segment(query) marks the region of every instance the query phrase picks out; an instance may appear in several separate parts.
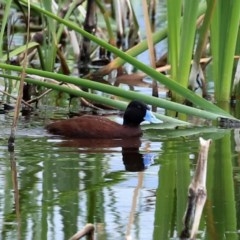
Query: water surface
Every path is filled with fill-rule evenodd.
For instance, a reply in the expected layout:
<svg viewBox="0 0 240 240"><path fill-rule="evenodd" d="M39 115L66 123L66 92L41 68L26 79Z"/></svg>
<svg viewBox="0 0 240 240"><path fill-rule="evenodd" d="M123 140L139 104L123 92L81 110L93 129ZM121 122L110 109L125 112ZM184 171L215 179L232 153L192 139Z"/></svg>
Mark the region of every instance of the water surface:
<svg viewBox="0 0 240 240"><path fill-rule="evenodd" d="M9 130L8 115L1 115L0 156L0 225L1 239L67 239L83 227L87 223L93 223L96 228L95 236L99 239L125 239L126 235L131 235L132 239L176 239L182 228L182 218L186 207L187 197L187 189L195 169L199 144L199 136L213 139L209 154L207 187L208 185L208 196L200 228L199 239L238 239L239 235L239 176L239 166L237 138L239 131L234 131L209 128L192 129L192 134L187 135L185 130L167 130L170 137L166 137L166 131L160 129L150 130L144 130L144 136L139 140L134 140L130 142L114 141L104 141L92 143L81 141L67 141L55 136L48 135L43 128L45 119L34 117L34 122L22 117L18 129L14 155L9 154L7 147L7 141Z"/></svg>

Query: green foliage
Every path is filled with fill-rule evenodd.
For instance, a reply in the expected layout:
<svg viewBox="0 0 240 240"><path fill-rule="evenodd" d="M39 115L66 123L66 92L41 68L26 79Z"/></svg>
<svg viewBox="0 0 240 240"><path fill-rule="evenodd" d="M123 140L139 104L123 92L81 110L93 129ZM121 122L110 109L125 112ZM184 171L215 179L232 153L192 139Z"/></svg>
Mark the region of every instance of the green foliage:
<svg viewBox="0 0 240 240"><path fill-rule="evenodd" d="M226 116L232 117L224 111L218 108L204 99L203 99L189 90L172 80L148 66L127 54L115 47L89 33L85 31L74 23L60 18L52 13L40 8L35 5L31 5L34 9L50 17L72 29L101 46L115 54L145 73L157 81L158 81L166 86L171 90L175 91L180 95L184 97L195 104L205 109L214 113L221 113Z"/></svg>
<svg viewBox="0 0 240 240"><path fill-rule="evenodd" d="M50 72L27 68L26 73L48 78L55 79L60 82L70 83L79 86L87 88L93 89L104 92L123 97L129 99L138 99L155 106L161 107L191 115L193 115L208 119L216 120L221 117L225 117L232 118L229 114L225 112L213 105L213 104L208 106L213 110L211 111L205 111L169 101L159 98L148 96L144 94L131 91L127 91L123 89L116 87L88 80L75 77L71 77L64 75ZM0 64L0 68L21 72L22 68L21 67L13 66L5 64ZM61 91L61 86L55 86L57 87L52 86L47 83L43 82L39 83L35 80L30 80L29 78L28 82L38 84L50 88L57 88ZM73 95L78 96L80 95L83 96L85 95L84 91L78 92L75 90L71 90ZM10 75L9 78L13 78Z"/></svg>
<svg viewBox="0 0 240 240"><path fill-rule="evenodd" d="M233 64L236 46L237 38L239 30L240 10L240 1L236 1L232 0L228 1L220 0L217 1L216 10L214 14L213 21L211 27L211 47L213 59L213 73L215 81L215 97L217 101L229 101L231 93L233 74ZM213 1L209 0L208 2L209 4Z"/></svg>
<svg viewBox="0 0 240 240"><path fill-rule="evenodd" d="M207 7L204 22L201 28L199 38L194 39L197 30L196 23L198 4L202 4L204 1L199 2L193 1L175 1L167 0L167 7L169 43L169 61L172 67L171 71L171 75L173 79L179 82L182 86L187 87L189 77L190 63L194 54L193 48L195 44L198 46L195 59L199 61L204 51L204 44L208 30L209 24L211 24L210 40L211 46L211 51L213 59L213 73L215 88L215 99L218 101L229 101L231 93L233 79L234 73L235 75L233 64L237 38L239 30L240 8L240 1L208 0L207 3ZM181 101L181 96L180 98L174 95L178 101ZM182 22L180 15L182 11Z"/></svg>
<svg viewBox="0 0 240 240"><path fill-rule="evenodd" d="M191 0L189 1L184 1L183 8L183 19L181 27L181 37L180 42L179 57L178 64L177 77L180 84L186 88L187 88L189 75L191 64L195 36L196 28L196 22L197 16L198 4L195 0Z"/></svg>
<svg viewBox="0 0 240 240"><path fill-rule="evenodd" d="M50 77L59 81L66 82L73 80L68 77L63 78L60 74L50 74L54 69L59 41L64 28L69 29L111 52L118 57L109 64L115 69L119 67L127 61L136 68L165 86L173 92L173 98L181 103L186 99L205 111L202 111L197 108L189 108L183 105L173 103L165 100L150 98L146 96L135 95L136 93L123 91L122 89L105 85L101 86L97 83L83 79L74 80L74 84L78 86L94 89L130 99L134 96L142 99L146 99L147 103L191 115L195 115L205 118L216 119L221 115L232 119L232 116L208 101L200 97L193 92L187 89L190 69L194 46L199 39L202 41L206 38L207 27L211 21L211 17L214 10L214 0L207 2L207 11L205 8L205 1L198 2L194 1L174 1L168 0L167 5L168 27L157 32L153 36L153 42L156 43L160 41L169 33L169 61L171 64L171 78L162 74L138 60L134 57L146 49L148 44L144 41L125 53L107 42L83 30L71 17L77 3L76 1L69 7L63 18L59 15L58 10L53 10L50 1L44 1L39 5L31 3L31 9L41 15L45 22L47 40L46 38L40 52L42 67L46 72L33 71L35 69L28 69L28 72L37 75ZM215 81L215 85L217 100L222 96L226 96L221 92L230 92L231 82L226 76L232 75L233 59L239 16L239 12L227 2L223 3L220 1L212 23L211 34L213 34L212 43L213 60L218 57L219 61L213 61L214 76L217 80L220 76L228 82ZM196 30L196 18L205 11L207 12L207 21L203 31L203 37L195 38ZM103 4L97 1L98 6L101 12L104 16L110 39L113 39L113 32L109 17L106 14ZM11 56L24 51L24 46L10 53ZM21 71L21 68L17 69L12 68L6 65L0 65L4 69L9 69L13 71ZM18 1L25 7L29 2L25 0ZM230 38L226 36L226 28L229 28ZM199 60L202 49L197 53ZM223 49L231 49L227 54ZM232 14L234 15L227 21L228 16ZM33 42L28 46L35 46ZM7 60L7 54L3 59ZM218 23L222 20L222 25ZM223 40L220 40L223 34ZM216 40L219 36L219 42Z"/></svg>
<svg viewBox="0 0 240 240"><path fill-rule="evenodd" d="M168 15L167 13L168 21L168 54L169 62L171 65L171 75L172 79L177 80L178 78L177 72L178 68L179 58L180 36L181 20L181 7L182 1L180 0L174 1L176 0L170 0L168 1L167 2L167 7Z"/></svg>
<svg viewBox="0 0 240 240"><path fill-rule="evenodd" d="M0 39L0 58L1 58L3 54L2 49L3 51L3 45L4 39L3 41L4 34L6 30L7 24L11 17L11 8L10 10L12 2L11 0L10 0L8 1L7 1L6 5L5 5L3 18L1 22L1 26Z"/></svg>

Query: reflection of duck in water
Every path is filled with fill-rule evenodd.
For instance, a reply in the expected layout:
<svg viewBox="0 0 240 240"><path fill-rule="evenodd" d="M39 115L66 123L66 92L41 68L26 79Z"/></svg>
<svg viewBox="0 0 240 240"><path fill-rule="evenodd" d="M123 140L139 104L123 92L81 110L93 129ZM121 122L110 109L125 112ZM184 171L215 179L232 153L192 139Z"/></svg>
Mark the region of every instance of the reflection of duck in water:
<svg viewBox="0 0 240 240"><path fill-rule="evenodd" d="M54 122L46 126L46 128L49 132L53 134L60 135L71 138L94 139L124 139L136 137L140 137L142 135L142 131L140 127L140 122L147 121L153 123L160 123L161 121L157 119L149 109L147 105L141 102L137 101L133 101L129 103L129 104L124 114L123 119L123 125L117 123L107 118L100 116L85 115L83 116Z"/></svg>
<svg viewBox="0 0 240 240"><path fill-rule="evenodd" d="M78 152L91 153L107 153L109 148L117 148L122 147L122 159L125 166L126 171L131 171L133 172L142 171L154 163L155 154L151 153L147 153L143 154L139 152L139 147L141 146L141 142L139 138L133 138L129 139L111 139L113 140L107 139L70 139L61 141L56 143L58 147L76 148Z"/></svg>
<svg viewBox="0 0 240 240"><path fill-rule="evenodd" d="M122 148L123 163L124 163L126 171L136 172L145 170L145 169L154 163L154 157L155 155L151 153L142 154L139 152L139 148Z"/></svg>

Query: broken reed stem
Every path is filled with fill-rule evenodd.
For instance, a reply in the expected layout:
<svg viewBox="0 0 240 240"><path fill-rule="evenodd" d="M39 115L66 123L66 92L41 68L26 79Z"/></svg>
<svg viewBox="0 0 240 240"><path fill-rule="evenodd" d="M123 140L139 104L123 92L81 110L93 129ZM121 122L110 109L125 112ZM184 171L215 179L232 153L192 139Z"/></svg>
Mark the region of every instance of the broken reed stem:
<svg viewBox="0 0 240 240"><path fill-rule="evenodd" d="M200 147L197 164L195 173L191 183L190 182L188 193L188 202L187 206L183 220L184 224L184 228L181 233L180 238L186 238L195 239L198 229L202 213L203 208L205 203L207 194L206 187L207 162L208 157L208 153L211 140L205 140L200 137L199 139L200 143Z"/></svg>
<svg viewBox="0 0 240 240"><path fill-rule="evenodd" d="M27 31L26 48L24 53L23 70L21 74L21 78L19 86L18 95L14 113L13 122L12 124L10 136L8 140L8 150L9 152L13 152L14 150L14 146L16 129L19 117L23 93L24 82L25 76L25 70L27 66L27 57L28 47L30 32L30 1L28 1L28 10L27 27Z"/></svg>
<svg viewBox="0 0 240 240"><path fill-rule="evenodd" d="M86 236L90 237L87 239L92 240L94 240L94 231L95 229L93 224L88 223L88 225L87 223L83 229L79 231L70 238L69 240L77 240L85 236Z"/></svg>

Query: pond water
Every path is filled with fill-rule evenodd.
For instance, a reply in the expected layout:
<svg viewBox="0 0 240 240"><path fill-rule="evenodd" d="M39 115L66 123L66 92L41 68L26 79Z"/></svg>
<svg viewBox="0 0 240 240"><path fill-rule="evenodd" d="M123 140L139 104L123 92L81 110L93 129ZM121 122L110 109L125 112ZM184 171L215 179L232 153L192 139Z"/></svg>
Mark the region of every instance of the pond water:
<svg viewBox="0 0 240 240"><path fill-rule="evenodd" d="M208 195L199 230L198 239L239 239L240 206L239 131L219 129L213 127L184 130L168 130L144 128L144 136L139 140L131 140L131 142L113 141L90 142L76 141L67 141L55 136L48 135L43 128L45 120L35 115L28 119L21 116L18 129L14 155L9 153L7 147L7 141L9 134L9 123L11 116L5 114L0 116L0 212L0 239L6 240L15 239L68 239L88 223L94 223L96 239L124 239L129 235L133 239L177 239L183 227L182 221L187 201L187 189L196 166L199 144L199 136L213 139L209 152L207 181Z"/></svg>

